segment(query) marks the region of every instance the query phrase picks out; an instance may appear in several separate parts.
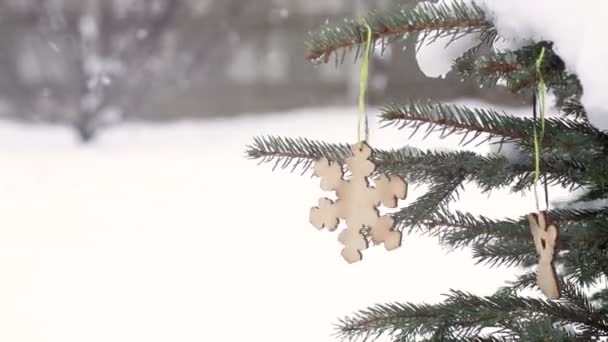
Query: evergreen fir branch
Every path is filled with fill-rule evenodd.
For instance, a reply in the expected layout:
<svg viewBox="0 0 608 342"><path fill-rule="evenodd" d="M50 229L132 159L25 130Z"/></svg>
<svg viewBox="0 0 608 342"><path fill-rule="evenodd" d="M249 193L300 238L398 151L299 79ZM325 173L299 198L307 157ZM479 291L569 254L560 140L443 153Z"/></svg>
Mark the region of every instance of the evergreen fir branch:
<svg viewBox="0 0 608 342"><path fill-rule="evenodd" d="M432 183L441 182L450 177L462 175L482 188L482 191L488 191L495 188L509 185L517 181L522 184L522 189L533 184L532 176L534 169L533 163L531 159L524 164L514 164L503 156L484 156L468 151L425 151L410 147L400 149L386 150L374 149L371 159L376 166L376 172L401 176L411 183ZM299 167L304 173L312 167L314 161L324 157L343 164L346 158L351 155L350 148L347 144L334 144L302 138L272 137L257 137L252 144L248 146L247 155L250 159L258 159L262 163L272 163L274 168L291 168L292 172ZM567 170L558 165L554 168L550 163L543 169L543 173L551 183L568 184L576 184L581 177L577 175L563 175L559 173Z"/></svg>
<svg viewBox="0 0 608 342"><path fill-rule="evenodd" d="M511 162L508 158L500 155L493 155L485 156L469 151L425 151L409 148L404 149L385 151L376 149L372 158L382 173L401 176L413 183L428 183L432 184L444 182L449 178L462 177L480 187L482 192L488 192L493 189L508 186L516 182L525 185L531 186L533 182L534 164L532 159L518 163ZM559 165L548 162L541 174L552 184L557 184L577 186L582 177L578 174L562 174L565 170ZM522 186L522 191L526 186Z"/></svg>
<svg viewBox="0 0 608 342"><path fill-rule="evenodd" d="M574 326L579 329L579 335L585 336L590 340L594 337L600 335L605 337L608 336L608 317L602 309L592 304L592 299L588 297L583 288L569 281L561 279L561 301L566 302L572 310L573 316L577 316L577 319L572 319L571 323L574 323ZM585 320L579 318L585 317Z"/></svg>
<svg viewBox="0 0 608 342"><path fill-rule="evenodd" d="M606 275L605 269L599 269L594 266L607 260L605 256L597 261L592 260L591 266L583 260L577 260L574 264L568 256L560 256L558 260L558 264L564 266L560 269L559 273L562 279L561 283L567 281L573 284L586 287L596 285L601 279L605 279ZM508 282L508 284L501 288L500 291L509 292L514 292L529 289L538 288L536 281L536 267L518 276L516 280ZM581 272L585 272L585 276L581 277ZM572 265L565 266L568 262Z"/></svg>
<svg viewBox="0 0 608 342"><path fill-rule="evenodd" d="M592 208L587 209L585 208L557 208L549 211L549 215L551 219L560 224L565 229L569 231L581 231L581 222L587 223L594 223L598 224L598 227L592 227L595 229L600 229L599 225L602 225L604 221L608 218L608 207L602 206L604 207ZM598 231L596 230L595 233L601 234L608 233L606 230L602 230ZM593 238L588 238L586 239L590 240ZM521 220L523 223L523 216Z"/></svg>
<svg viewBox="0 0 608 342"><path fill-rule="evenodd" d="M580 311L586 313L584 314L595 316L594 321L598 321L598 316L603 316L592 303L590 298L586 294L583 289L583 288L563 278L560 281L561 287L560 291L563 299L567 300L571 304L578 308ZM604 322L608 325L608 319Z"/></svg>
<svg viewBox="0 0 608 342"><path fill-rule="evenodd" d="M530 241L530 231L527 222L508 220L501 221L488 218L484 216L476 216L469 213L465 213L458 211L453 212L439 212L426 222L427 227L432 230L436 231L442 245L446 246L452 249L462 248L476 242L481 244L496 239L500 239L526 241Z"/></svg>
<svg viewBox="0 0 608 342"><path fill-rule="evenodd" d="M465 134L473 133L475 137L467 140L467 134L461 139L461 144L465 145L479 138L482 134L486 134L484 141L487 141L494 137L500 137L502 142L517 140L525 140L528 135L528 125L533 124L532 120L528 122L524 119L501 114L493 110L477 109L471 109L463 106L451 105L428 101L407 101L401 104L392 104L383 108L380 115L381 121L386 125L395 125L400 129L411 127L416 129L414 133L423 126L427 125L426 131L427 135L438 130L443 138L455 133Z"/></svg>
<svg viewBox="0 0 608 342"><path fill-rule="evenodd" d="M445 210L449 202L453 201L465 181L473 181L489 189L507 183L522 173L531 173L531 165L514 167L501 157L483 157L471 152L426 152L414 149L403 149L391 151L374 150L373 157L379 172L402 175L407 179L430 183L431 187L427 193L408 206L395 213L394 218L399 228L421 229L427 233L439 235L443 244L452 248L458 248L472 244L475 258L480 262L492 265L534 265L537 259L529 236L527 218L523 217L517 221L499 221L458 212L451 214ZM591 284L608 271L602 262L608 258L600 249L591 249L588 240L582 239L580 225L591 220L608 216L606 209L588 210L575 210L559 209L551 212L550 216L562 226L561 245L563 254L559 261L564 264L566 273L580 284ZM308 169L316 159L326 156L341 163L350 153L350 146L345 144L328 144L310 140L268 137L255 139L248 155L266 162L274 162L275 167ZM594 237L591 241L605 241ZM500 242L507 241L511 244L506 245Z"/></svg>
<svg viewBox="0 0 608 342"><path fill-rule="evenodd" d="M468 213L463 213L458 210L453 213L442 213L435 216L430 224L437 226L447 226L456 228L455 234L461 231L474 232L477 234L492 234L487 238L507 238L512 239L529 236L529 226L527 215L522 216L516 220L496 220L488 218L484 216L475 216ZM565 228L567 232L578 230L579 232L581 223L586 223L594 221L603 222L604 218L608 217L608 207L603 207L594 209L577 209L561 208L550 210L547 215L553 220ZM474 240L467 240L467 244ZM450 241L448 236L443 236ZM566 237L561 237L561 239L566 239Z"/></svg>
<svg viewBox="0 0 608 342"><path fill-rule="evenodd" d="M588 286L591 284L582 282L573 274L565 270L559 270L560 277L559 284L561 284L561 288L562 300L566 299L588 312L596 312L598 316L601 306L602 305L594 305L592 300L596 297L588 298L583 288ZM499 289L497 293L515 294L523 290L532 289L540 290L537 283L537 272L534 270L528 270L525 273L518 275L516 280L507 282L507 284Z"/></svg>
<svg viewBox="0 0 608 342"><path fill-rule="evenodd" d="M408 34L419 33L423 34L421 41L432 42L437 38L450 36L454 39L470 33L481 33L488 39L496 34L496 30L487 19L482 9L476 5L458 1L450 5L444 4L431 4L422 2L413 8L393 11L386 13L371 13L365 19L371 28L373 41L403 37ZM306 43L309 53L306 59L315 62L328 62L332 55L339 49L350 49L365 42L367 30L362 23L352 20L338 26L326 25L316 32L310 33Z"/></svg>
<svg viewBox="0 0 608 342"><path fill-rule="evenodd" d="M502 294L485 297L481 297L461 291L453 291L448 297L447 303L452 304L456 307L458 312L464 315L472 313L471 317L475 317L475 310L484 311L483 309L496 310L523 315L527 315L536 316L545 315L553 320L557 320L561 325L565 325L569 324L573 325L582 332L593 332L595 335L608 336L608 321L606 317L599 314L594 308L582 305L586 300L580 296L584 296L576 286L565 282L562 286L564 300L559 302L533 298L521 297L514 295ZM496 313L498 317L501 313Z"/></svg>
<svg viewBox="0 0 608 342"><path fill-rule="evenodd" d="M484 329L494 329L501 332L494 335L500 338L517 340L528 337L536 333L574 337L589 336L608 336L608 320L596 309L589 304L582 291L567 282L564 286L565 300L558 302L532 298L521 297L515 294L503 293L482 297L461 291L451 291L445 302L432 305L426 304L398 303L380 304L358 312L351 316L341 319L337 325L338 335L343 339L353 340L359 338L363 339L385 335L392 337L399 341L414 341L417 337L426 336L426 340L473 341L477 338L482 342L484 337L483 333ZM573 335L567 334L560 328L567 325L575 326L577 333ZM550 320L560 325L547 324Z"/></svg>
<svg viewBox="0 0 608 342"><path fill-rule="evenodd" d="M592 295L591 299L594 304L598 309L601 312L606 316L608 316L608 287L605 288L598 291Z"/></svg>
<svg viewBox="0 0 608 342"><path fill-rule="evenodd" d="M481 156L469 151L446 152L422 151L411 147L394 150L374 150L371 160L376 163L376 172L402 176L410 183L426 182L430 183L457 175L465 175L467 180L475 182L484 192L512 184L515 192L527 190L534 184L534 166L531 157L516 164L501 156ZM310 169L315 161L323 157L341 163L351 154L349 144L334 144L302 138L259 137L254 139L254 143L248 146L247 156L252 159L258 159L262 163L274 163L273 168L291 168L292 172L299 167L303 174ZM605 169L608 165L600 160L592 166L587 163L572 161L554 160L549 156L543 163L542 175L551 183L574 188L590 184L601 184L607 180Z"/></svg>
<svg viewBox="0 0 608 342"><path fill-rule="evenodd" d="M439 236L443 245L450 248L473 247L475 257L479 262L491 265L534 265L537 260L529 233L527 217L523 216L517 220L498 220L457 212L451 213L447 211L448 204L457 198L459 190L465 182L474 182L484 190L488 190L508 185L519 178L517 186L522 184L533 185L533 167L531 161L524 164L515 164L500 156L484 157L468 151L450 152L421 151L413 148L394 150L374 150L371 158L377 167L376 172L402 176L410 183L430 183L428 192L409 205L393 214L398 229L419 230L428 234ZM595 222L603 223L608 215L607 208L582 210L556 209L548 214L561 226L560 247L563 253L558 262L563 263L566 274L581 284L590 284L608 272L602 263L608 258L601 248L592 248L591 241L605 241L608 245L608 231L604 237L596 235L586 236L586 231L602 232ZM346 144L331 144L300 138L296 139L271 137L255 138L248 152L250 158L259 159L263 162L272 163L277 167L308 170L316 160L325 157L342 164L350 154L350 146ZM547 178L572 182L580 181L580 175L554 176L553 172L570 172L573 168L548 163L542 171L547 172Z"/></svg>
<svg viewBox="0 0 608 342"><path fill-rule="evenodd" d="M560 108L564 114L573 116L578 119L586 120L586 113L580 102L583 92L583 88L581 83L577 76L573 74L570 74L565 70L551 80L550 88L556 97L556 107ZM565 108L568 106L572 106L569 108Z"/></svg>
<svg viewBox="0 0 608 342"><path fill-rule="evenodd" d="M470 243L481 236L479 232L486 231L498 232L502 231L527 235L527 222L525 218L522 225L512 222L499 222L485 218L475 218L458 213L454 216L442 216L449 203L457 198L458 191L465 182L475 182L484 192L516 182L518 186L532 186L534 166L531 159L524 164L514 164L502 156L482 156L469 151L447 152L424 151L412 148L404 148L396 150L373 150L371 159L376 166L376 172L400 176L410 183L426 183L431 185L429 191L408 206L393 214L398 228L411 230L421 228L428 233L437 234L436 226L451 227L441 231L442 239L449 245L456 247ZM263 163L273 163L275 167L296 169L300 167L304 173L311 168L315 161L323 157L341 163L351 154L349 144L332 144L301 138L264 137L255 139L247 153L250 158L258 159ZM570 168L553 167L549 162L543 171L549 181L564 184L576 184L581 176L563 175L558 174ZM473 225L477 227L477 231L470 229ZM524 229L515 230L516 226Z"/></svg>
<svg viewBox="0 0 608 342"><path fill-rule="evenodd" d="M512 342L521 341L514 336L497 336L497 333L488 334L484 336L466 336L454 337L446 336L440 332L437 332L428 337L398 336L391 341L396 342Z"/></svg>
<svg viewBox="0 0 608 342"><path fill-rule="evenodd" d="M461 151L452 151L448 152L436 151L425 151L418 149L409 147L400 149L384 151L376 149L371 158L378 167L378 171L390 175L396 175L402 177L411 183L433 183L450 177L454 174L453 170L458 168L461 172L474 172L473 168L469 162L473 163L479 156L473 153Z"/></svg>
<svg viewBox="0 0 608 342"><path fill-rule="evenodd" d="M484 49L492 49L493 45L498 39L498 35L496 30L484 30L479 36L479 43L476 45L470 48L463 54L464 56L477 54Z"/></svg>
<svg viewBox="0 0 608 342"><path fill-rule="evenodd" d="M513 93L523 93L531 96L537 85L537 78L536 61L542 48L545 48L545 54L541 66L541 70L548 88L560 92L566 91L570 94L582 94L582 88L578 79L565 71L565 63L552 49L552 44L548 42L542 42L526 46L514 51L498 51L490 50L482 54L478 53L466 53L456 59L452 68L462 76L476 81L483 86L494 87L500 82L504 82Z"/></svg>
<svg viewBox="0 0 608 342"><path fill-rule="evenodd" d="M504 292L512 294L526 289L538 288L537 281L537 272L532 270L533 271L528 271L522 274L518 275L516 280L512 281L508 281L506 286L501 287L498 291L500 293Z"/></svg>
<svg viewBox="0 0 608 342"><path fill-rule="evenodd" d="M563 266L563 272L567 275L574 281L582 286L589 286L596 285L599 280L608 276L608 252L605 245L600 248L590 248L589 243L586 244L582 243L577 245L573 244L563 256L560 256L560 262ZM604 243L606 238L604 237Z"/></svg>
<svg viewBox="0 0 608 342"><path fill-rule="evenodd" d="M458 191L463 187L463 183L466 179L466 175L459 175L433 184L426 193L417 199L407 207L403 208L392 215L396 225L396 229L403 230L408 226L410 232L417 228L423 228L427 226L423 223L438 213L446 209L450 202L454 201L458 196ZM427 233L432 232L427 229Z"/></svg>
<svg viewBox="0 0 608 342"><path fill-rule="evenodd" d="M469 108L464 106L443 104L436 102L408 101L401 104L392 104L383 108L380 117L385 126L393 125L401 129L408 127L414 128L412 136L418 132L420 128L424 126L427 135L440 132L440 139L453 134L462 135L461 145L465 146L478 139L478 144L486 142L502 143L514 141L531 152L533 145L533 136L534 126L540 131L540 123L528 117L517 117L487 109ZM549 151L566 153L566 156L585 156L592 157L603 152L608 144L608 135L588 123L561 118L546 118L545 123L545 133L543 143L543 148Z"/></svg>
<svg viewBox="0 0 608 342"><path fill-rule="evenodd" d="M567 188L571 191L593 183L593 178L587 174L588 170L585 163L582 163L576 160L569 160L559 159L554 156L546 156L541 159L542 167L541 172L543 181L547 181L548 185L555 185L563 188ZM517 174L517 178L511 188L513 193L521 192L529 189L534 185L535 171L525 171ZM531 156L526 164L532 164Z"/></svg>
<svg viewBox="0 0 608 342"><path fill-rule="evenodd" d="M552 42L540 42L535 44L526 46L514 51L497 51L489 49L482 53L477 50L470 51L455 60L453 69L463 77L476 81L483 87L496 87L499 83L503 84L514 93L531 97L537 86L537 78L536 61L542 48L545 48L545 56L542 62L541 67L546 86L555 94L557 99L556 106L561 109L563 113L578 119L583 119L587 116L579 101L583 91L582 85L576 76L567 72L563 61L552 49Z"/></svg>
<svg viewBox="0 0 608 342"><path fill-rule="evenodd" d="M373 157L374 163L380 165L379 169L384 173L392 175L398 175L413 183L438 183L450 178L464 176L469 180L473 181L485 191L503 186L507 186L528 173L533 171L532 163L524 164L512 164L506 157L496 155L484 156L468 151L424 151L411 148L387 151L375 150ZM553 171L548 168L544 170L552 181L555 177L549 174Z"/></svg>
<svg viewBox="0 0 608 342"><path fill-rule="evenodd" d="M594 150L590 144L577 146L574 145L577 140L567 136L555 137L560 147L552 148L543 150L541 160L542 167L548 175L547 181L549 185L560 185L564 188L568 188L572 191L581 187L585 187L591 189L603 189L608 187L608 160L601 158L598 150ZM518 175L517 181L512 187L512 192L519 192L530 188L534 182L534 173L522 171ZM527 146L521 149L524 153L528 154L528 158L532 158L532 152ZM587 198L591 199L596 193L589 192L586 197L579 199L580 200ZM524 166L532 161L526 160ZM586 150L583 146L587 146Z"/></svg>
<svg viewBox="0 0 608 342"><path fill-rule="evenodd" d="M422 321L431 320L440 314L439 310L432 305L427 304L401 303L389 303L385 304L379 304L356 313L351 317L341 318L336 326L337 330L337 336L345 340L353 340L359 338L366 340L371 337L379 337L383 335L395 336L398 333L403 336L406 331L410 335L424 334L434 331L431 329L422 330L426 327L415 323ZM409 328L403 332L405 326Z"/></svg>
<svg viewBox="0 0 608 342"><path fill-rule="evenodd" d="M580 98L576 97L571 97L571 98L564 100L560 108L562 112L565 116L571 116L577 119L588 121L586 111L584 107L580 102Z"/></svg>
<svg viewBox="0 0 608 342"><path fill-rule="evenodd" d="M452 69L456 71L461 77L473 80L477 82L483 87L495 87L501 81L506 81L506 87L513 90L517 83L522 77L522 72L527 79L529 73L525 71L525 65L517 61L514 53L501 53L490 50L481 55L478 50L470 50L455 60Z"/></svg>
<svg viewBox="0 0 608 342"><path fill-rule="evenodd" d="M528 266L536 264L536 256L530 233L527 214L516 220L497 220L458 211L452 212L439 211L418 224L439 237L441 244L451 249L472 246L474 251L473 256L480 263L485 263L492 266L503 265L521 265ZM605 266L608 261L606 250L608 243L608 228L601 227L608 215L608 208L596 209L556 209L549 211L548 216L560 226L560 249L564 254L557 261L565 267L564 276L570 277L580 284L587 284L608 273ZM583 264L582 258L587 258Z"/></svg>
<svg viewBox="0 0 608 342"><path fill-rule="evenodd" d="M394 339L393 342L515 342L515 339L509 339L501 337L491 336L466 337L452 338L442 336L438 337L436 336L432 336L427 338L416 338L416 339L408 337Z"/></svg>
<svg viewBox="0 0 608 342"><path fill-rule="evenodd" d="M586 202L590 202L604 199L608 197L608 187L598 186L593 186L586 189L585 193L572 202L573 204L575 203L580 204Z"/></svg>
<svg viewBox="0 0 608 342"><path fill-rule="evenodd" d="M323 158L342 163L351 155L351 146L344 144L333 144L302 138L275 137L270 136L266 137L255 137L253 144L247 146L246 154L249 159L257 159L262 163L274 163L273 170L279 167L283 169L291 167L291 172L295 171L298 167L301 168L303 173L311 169L315 161Z"/></svg>
<svg viewBox="0 0 608 342"><path fill-rule="evenodd" d="M498 267L505 266L509 267L516 266L523 266L527 267L535 265L538 261L531 237L529 242L522 245L521 241L498 240L494 240L486 242L475 242L472 244L473 258L476 259L477 264L484 264L490 267Z"/></svg>
<svg viewBox="0 0 608 342"><path fill-rule="evenodd" d="M488 192L494 189L513 185L513 191L523 191L534 185L534 162L532 158L518 162L513 162L504 156L498 155L483 156L469 151L424 151L416 149L408 148L404 149L386 151L376 150L372 158L374 162L382 173L400 176L413 183L428 183L433 184L452 177L465 176L466 180L473 182L484 192ZM549 159L544 161L541 176L551 184L557 184L574 189L588 182L581 168L564 167L567 162Z"/></svg>

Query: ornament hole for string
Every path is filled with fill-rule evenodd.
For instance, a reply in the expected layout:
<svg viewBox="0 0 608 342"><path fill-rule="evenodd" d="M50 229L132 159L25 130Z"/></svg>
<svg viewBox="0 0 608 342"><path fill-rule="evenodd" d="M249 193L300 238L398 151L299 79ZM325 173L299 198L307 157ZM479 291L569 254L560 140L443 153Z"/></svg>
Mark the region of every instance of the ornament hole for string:
<svg viewBox="0 0 608 342"><path fill-rule="evenodd" d="M546 241L544 238L540 240L541 242L542 249L546 249Z"/></svg>

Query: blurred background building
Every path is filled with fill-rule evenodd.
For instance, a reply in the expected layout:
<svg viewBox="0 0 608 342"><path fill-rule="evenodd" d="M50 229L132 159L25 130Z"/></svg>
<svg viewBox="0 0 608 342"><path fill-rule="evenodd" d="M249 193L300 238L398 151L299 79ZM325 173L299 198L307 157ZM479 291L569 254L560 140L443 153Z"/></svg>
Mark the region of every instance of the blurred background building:
<svg viewBox="0 0 608 342"><path fill-rule="evenodd" d="M0 118L70 125L83 141L92 141L100 130L131 120L172 120L235 115L241 113L262 113L296 108L355 104L358 83L358 66L347 58L346 65L336 68L331 65L315 67L304 60L306 53L304 42L307 33L326 21L337 21L358 16L368 9L390 9L392 1L384 0L108 0L0 0ZM369 99L372 104L403 97L432 97L442 100L463 97L482 98L491 102L506 102L508 98L501 89L480 91L477 85L464 83L449 73L446 77L428 78L421 72L416 60L415 37L409 37L403 47L374 60Z"/></svg>

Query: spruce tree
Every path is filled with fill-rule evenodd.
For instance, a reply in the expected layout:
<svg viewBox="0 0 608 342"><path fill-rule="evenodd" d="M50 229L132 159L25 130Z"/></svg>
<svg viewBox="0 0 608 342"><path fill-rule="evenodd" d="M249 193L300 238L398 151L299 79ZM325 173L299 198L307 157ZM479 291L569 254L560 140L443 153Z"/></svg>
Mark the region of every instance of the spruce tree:
<svg viewBox="0 0 608 342"><path fill-rule="evenodd" d="M348 52L360 58L369 28L375 46L386 46L410 34L419 34L421 43L428 43L440 37L450 37L454 40L471 35L478 37L478 43L454 61L453 69L464 78L471 79L486 87L505 85L516 96L532 100L537 94L541 75L547 90L555 95L555 106L561 113L542 120L511 115L488 108L478 108L440 103L427 98L384 105L378 119L397 128L414 127L419 134L462 135L461 145L488 142L499 146L507 144L518 152L518 158L509 157L497 151L487 156L468 151L426 151L407 146L391 150L374 149L372 159L379 173L401 176L411 184L428 183L428 192L392 215L402 233L421 232L435 236L448 248L472 248L474 259L490 267L505 265L522 269L521 274L491 295L485 297L453 289L440 304L394 303L378 304L341 319L337 323L337 335L345 340L372 339L388 335L393 341L585 341L608 339L608 288L605 283L608 272L608 164L608 134L590 124L581 100L583 89L576 76L567 71L563 62L547 41L531 42L514 51L494 49L494 45L501 37L485 10L473 4L457 1L450 5L420 4L414 8L369 14L365 19L369 27L356 19L336 26L326 24L308 38L309 61L323 63L334 61L339 65ZM476 183L483 192L509 186L513 192L531 192L538 175L543 182L578 191L567 205L546 213L560 228L558 251L555 258L561 292L558 300L524 295L536 287L536 265L538 260L526 213L514 218L500 220L449 209L465 182ZM342 163L350 154L350 145L329 143L302 138L256 137L247 150L248 157L283 168L308 172L316 160L323 158ZM535 135L542 131L542 145L535 153ZM537 156L542 166L539 174L536 163Z"/></svg>

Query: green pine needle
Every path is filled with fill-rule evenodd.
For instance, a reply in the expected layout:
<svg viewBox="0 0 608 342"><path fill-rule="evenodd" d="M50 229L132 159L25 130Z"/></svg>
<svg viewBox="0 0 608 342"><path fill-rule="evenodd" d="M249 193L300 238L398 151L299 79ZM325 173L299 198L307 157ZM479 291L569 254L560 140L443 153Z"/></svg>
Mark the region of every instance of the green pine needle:
<svg viewBox="0 0 608 342"><path fill-rule="evenodd" d="M396 10L384 13L370 13L365 19L372 29L372 40L392 41L399 38L405 38L407 34L419 33L423 35L419 42L433 43L437 38L450 37L454 40L471 33L480 33L487 39L496 40L496 30L487 19L482 9L473 4L457 1L450 5L444 4L437 5L423 2L410 9ZM307 59L314 62L328 62L333 54L337 60L338 56L337 50L344 50L359 46L365 42L366 28L360 21L348 20L344 24L337 26L326 25L314 33L310 33L306 42L309 53ZM359 48L357 55L361 53Z"/></svg>
<svg viewBox="0 0 608 342"><path fill-rule="evenodd" d="M375 305L338 321L337 328L337 335L344 340L362 340L383 336L390 336L393 340L406 341L419 341L415 338L430 341L518 341L517 335L524 340L529 341L550 336L569 338L575 338L564 327L575 327L581 335L608 336L608 320L598 309L592 306L580 288L566 282L563 287L564 299L558 302L541 299L520 297L512 293L499 292L491 296L478 296L462 291L451 290L444 302L437 304L393 303ZM545 324L550 320L553 324Z"/></svg>

